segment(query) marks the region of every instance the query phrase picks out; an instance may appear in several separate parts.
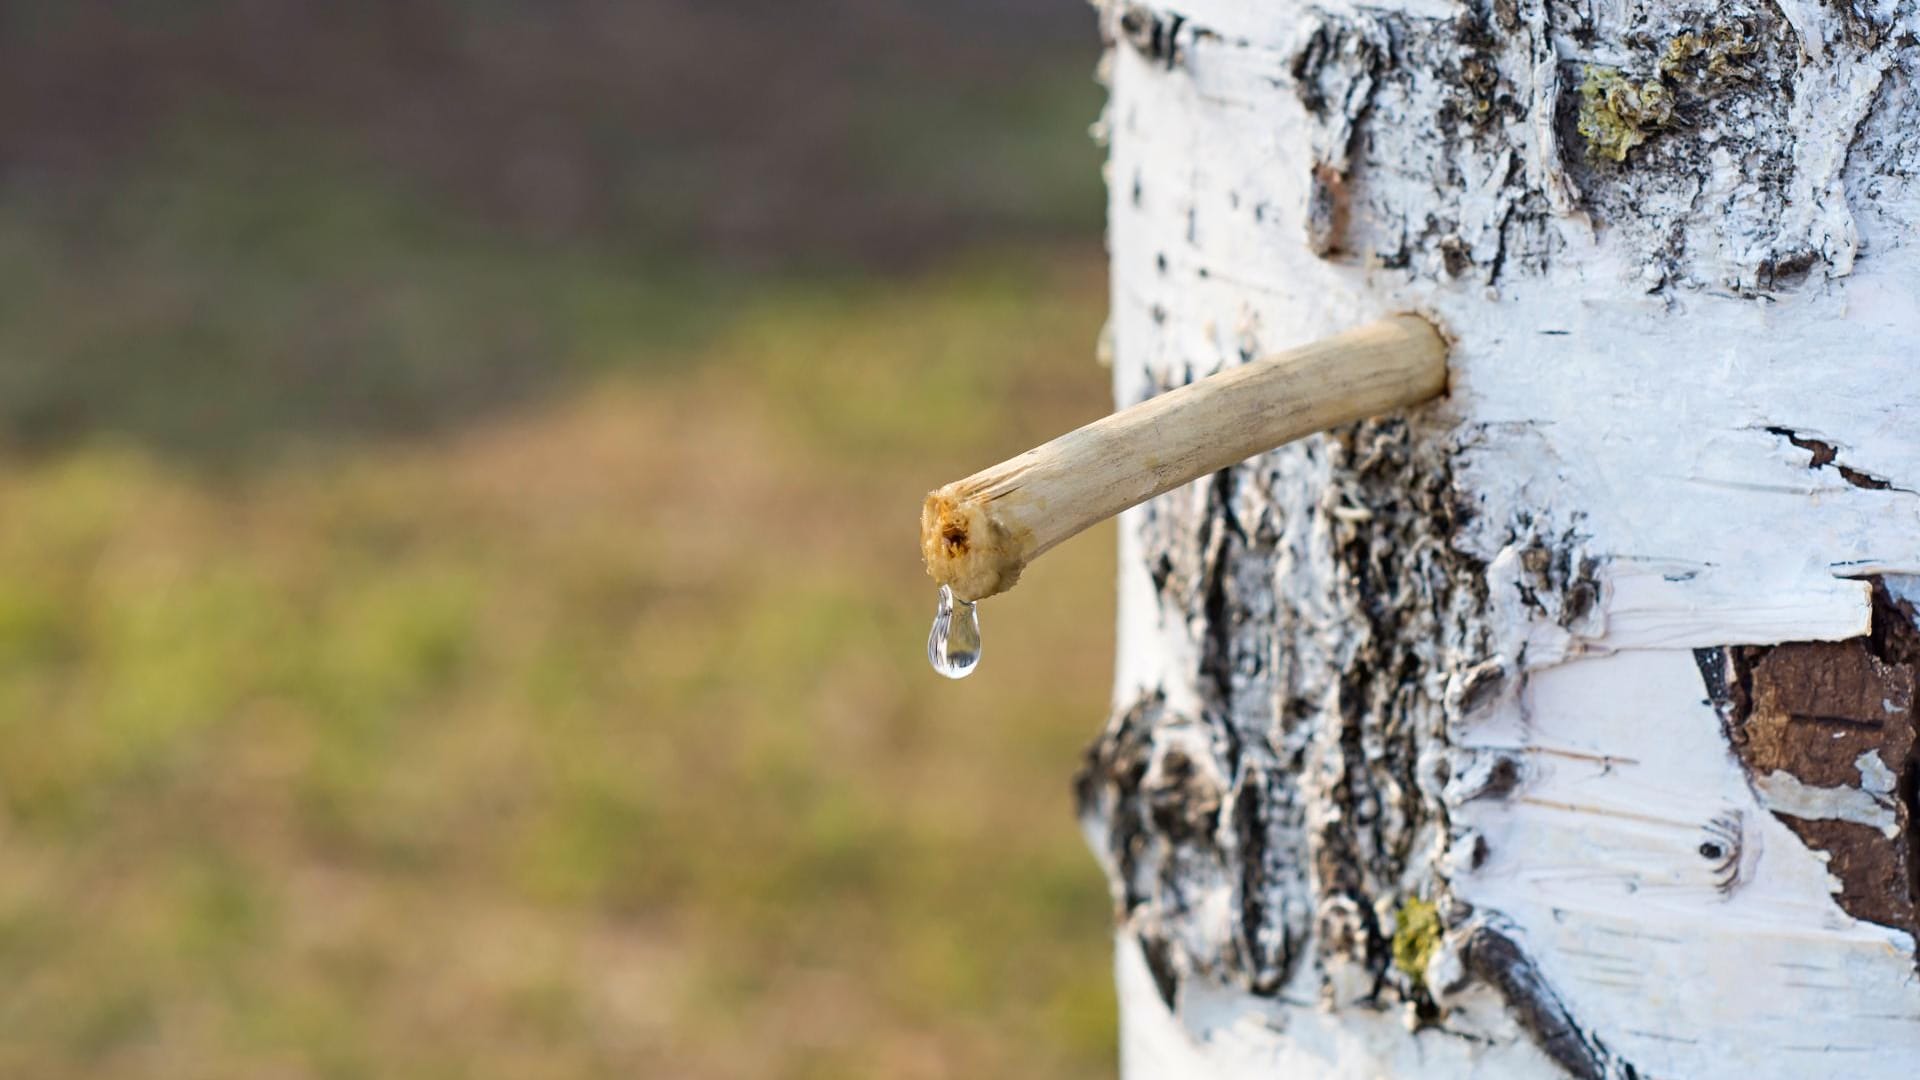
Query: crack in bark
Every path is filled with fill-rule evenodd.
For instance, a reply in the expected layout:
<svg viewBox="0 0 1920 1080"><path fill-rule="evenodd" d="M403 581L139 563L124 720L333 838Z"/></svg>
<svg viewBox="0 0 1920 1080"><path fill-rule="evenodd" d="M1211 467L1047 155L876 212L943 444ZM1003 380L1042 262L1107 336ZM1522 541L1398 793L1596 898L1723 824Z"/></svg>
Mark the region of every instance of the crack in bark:
<svg viewBox="0 0 1920 1080"><path fill-rule="evenodd" d="M1764 429L1769 433L1786 439L1792 446L1810 452L1808 470L1816 470L1833 467L1848 484L1867 490L1892 490L1914 495L1914 490L1894 486L1890 481L1838 461L1838 448L1830 442L1799 434L1796 430L1781 426L1769 426Z"/></svg>

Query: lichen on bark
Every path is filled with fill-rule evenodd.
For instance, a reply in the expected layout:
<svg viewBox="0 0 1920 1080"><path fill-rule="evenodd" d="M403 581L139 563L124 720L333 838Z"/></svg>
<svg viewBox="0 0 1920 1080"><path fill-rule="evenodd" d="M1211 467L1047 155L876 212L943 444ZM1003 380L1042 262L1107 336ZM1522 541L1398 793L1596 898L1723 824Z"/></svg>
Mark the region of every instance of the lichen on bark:
<svg viewBox="0 0 1920 1080"><path fill-rule="evenodd" d="M1663 81L1657 77L1638 84L1615 69L1588 64L1579 91L1581 103L1577 130L1587 141L1590 154L1615 162L1624 162L1630 152L1672 121L1674 108L1672 96Z"/></svg>

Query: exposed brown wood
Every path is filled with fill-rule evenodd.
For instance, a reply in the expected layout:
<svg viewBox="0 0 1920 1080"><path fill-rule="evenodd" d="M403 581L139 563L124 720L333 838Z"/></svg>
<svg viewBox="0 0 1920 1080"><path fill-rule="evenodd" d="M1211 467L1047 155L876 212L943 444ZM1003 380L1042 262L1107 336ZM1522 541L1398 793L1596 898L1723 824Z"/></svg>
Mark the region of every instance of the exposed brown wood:
<svg viewBox="0 0 1920 1080"><path fill-rule="evenodd" d="M1876 589L1873 634L1842 642L1816 642L1730 649L1734 677L1727 689L1729 734L1735 750L1757 785L1776 784L1781 773L1807 788L1864 791L1886 806L1894 833L1865 822L1806 816L1775 807L1775 815L1809 846L1826 854L1842 908L1857 918L1920 934L1920 888L1916 884L1915 786L1920 767L1916 754L1916 658L1920 658L1920 638L1911 611ZM1869 791L1876 783L1887 791Z"/></svg>

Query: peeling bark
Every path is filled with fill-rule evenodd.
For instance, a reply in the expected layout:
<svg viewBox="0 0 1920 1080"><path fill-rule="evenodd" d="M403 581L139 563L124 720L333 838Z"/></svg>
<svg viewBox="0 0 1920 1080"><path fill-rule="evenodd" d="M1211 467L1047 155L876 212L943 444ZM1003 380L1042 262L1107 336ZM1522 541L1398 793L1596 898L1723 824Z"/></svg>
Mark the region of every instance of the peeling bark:
<svg viewBox="0 0 1920 1080"><path fill-rule="evenodd" d="M1882 586L1876 593L1873 634L1841 642L1818 642L1732 648L1720 662L1728 673L1710 685L1716 704L1723 709L1731 743L1764 805L1814 851L1822 854L1839 885L1837 901L1853 917L1920 935L1917 913L1920 832L1914 829L1916 791L1920 789L1920 758L1916 758L1916 661L1920 661L1920 630Z"/></svg>

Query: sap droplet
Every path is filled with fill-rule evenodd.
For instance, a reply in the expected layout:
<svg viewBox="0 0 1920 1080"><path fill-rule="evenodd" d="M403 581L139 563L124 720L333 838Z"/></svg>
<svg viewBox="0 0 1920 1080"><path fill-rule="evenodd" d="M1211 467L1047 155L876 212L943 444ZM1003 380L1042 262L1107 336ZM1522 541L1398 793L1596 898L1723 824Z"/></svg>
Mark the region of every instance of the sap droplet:
<svg viewBox="0 0 1920 1080"><path fill-rule="evenodd" d="M942 585L928 644L928 659L935 671L949 679L960 679L970 674L979 663L982 647L976 602L955 599L949 586Z"/></svg>

